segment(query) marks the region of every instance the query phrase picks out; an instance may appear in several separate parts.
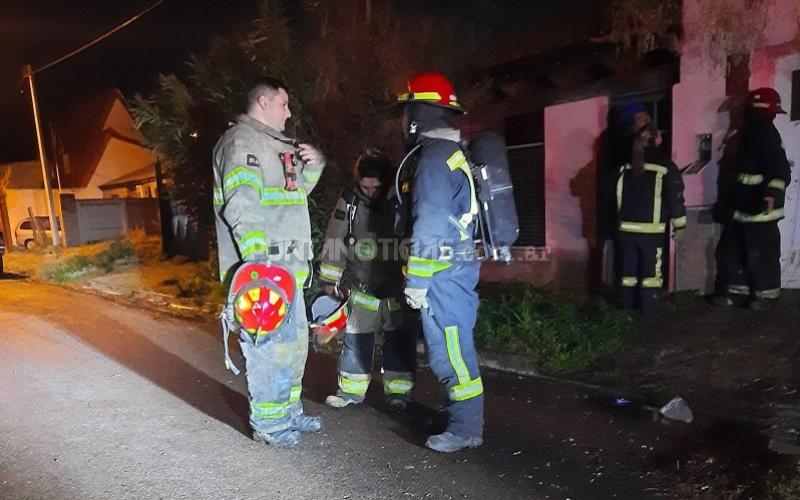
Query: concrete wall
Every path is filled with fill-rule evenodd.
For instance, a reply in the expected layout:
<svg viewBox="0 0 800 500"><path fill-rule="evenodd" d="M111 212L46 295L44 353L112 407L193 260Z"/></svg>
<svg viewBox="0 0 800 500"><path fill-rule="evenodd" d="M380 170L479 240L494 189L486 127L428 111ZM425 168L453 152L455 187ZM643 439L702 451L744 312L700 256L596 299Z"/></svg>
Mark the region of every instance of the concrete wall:
<svg viewBox="0 0 800 500"><path fill-rule="evenodd" d="M729 42L727 47L712 41L708 22L704 17L709 10L706 0L684 0L683 20L686 35L681 52L681 82L673 87L673 157L678 166L685 166L696 159L695 134L713 133L712 160L700 174L685 176L687 205L694 207L710 206L716 202L719 162L725 152L725 138L730 132L730 114L728 110L734 103L726 95L726 60L730 50L742 50L735 42ZM800 35L798 31L800 4L797 0L773 0L766 3L769 10L766 14L767 26L754 40L750 52L750 89L766 86L775 87L781 95L787 108L791 98L790 80L792 71L800 69ZM787 218L781 222L784 287L800 288L800 235L798 169L793 169L793 181L787 189ZM800 164L800 122L790 122L787 116L779 116L775 123L782 136L789 160ZM719 230L707 225L708 232L694 236L705 240L696 243L705 248ZM741 11L743 0L719 0L718 4L729 4L728 12ZM685 277L693 272L712 273L714 269L699 267L682 272ZM726 10L725 6L719 5L718 10Z"/></svg>
<svg viewBox="0 0 800 500"><path fill-rule="evenodd" d="M590 281L599 278L589 271L589 267L596 257L596 186L597 142L606 125L608 97L599 97L580 101L552 106L545 109L545 214L546 249L514 249L514 262L508 266L490 263L483 266L482 278L486 281L511 280L525 280L539 285L554 281L560 288L585 289ZM526 189L523 185L514 189Z"/></svg>

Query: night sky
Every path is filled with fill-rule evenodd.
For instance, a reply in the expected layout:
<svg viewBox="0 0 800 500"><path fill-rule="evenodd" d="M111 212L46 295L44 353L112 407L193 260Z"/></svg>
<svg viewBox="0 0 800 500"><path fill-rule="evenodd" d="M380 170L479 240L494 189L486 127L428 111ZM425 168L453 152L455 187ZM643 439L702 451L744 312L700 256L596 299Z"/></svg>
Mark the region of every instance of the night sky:
<svg viewBox="0 0 800 500"><path fill-rule="evenodd" d="M252 17L256 10L257 2L253 0L166 0L163 4L130 26L94 47L36 76L42 114L45 121L99 89L117 86L127 97L136 92L148 92L155 88L158 73L181 72L189 54L202 51L213 35L224 35ZM0 0L0 162L35 158L35 139L29 97L21 75L22 66L27 63L35 69L73 50L153 4L155 0L127 0L115 2L106 0Z"/></svg>

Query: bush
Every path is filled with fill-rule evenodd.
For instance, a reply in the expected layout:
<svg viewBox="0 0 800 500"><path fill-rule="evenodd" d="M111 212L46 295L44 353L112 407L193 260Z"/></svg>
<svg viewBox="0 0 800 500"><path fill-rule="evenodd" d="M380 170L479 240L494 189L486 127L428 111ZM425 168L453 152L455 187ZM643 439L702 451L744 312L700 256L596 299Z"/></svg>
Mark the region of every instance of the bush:
<svg viewBox="0 0 800 500"><path fill-rule="evenodd" d="M92 261L88 256L82 255L76 255L65 260L48 265L43 270L43 274L45 278L57 283L62 283L90 271L92 267Z"/></svg>
<svg viewBox="0 0 800 500"><path fill-rule="evenodd" d="M614 352L635 329L632 318L601 299L580 300L554 291L537 289L527 284L513 284L508 287L514 290L495 294L482 299L475 331L475 342L480 347L501 352L521 354L531 357L543 372L558 372L586 368L601 356Z"/></svg>
<svg viewBox="0 0 800 500"><path fill-rule="evenodd" d="M113 270L117 261L135 256L136 252L132 245L126 241L123 240L119 241L113 241L108 248L96 254L92 260L93 265L97 268L107 273Z"/></svg>

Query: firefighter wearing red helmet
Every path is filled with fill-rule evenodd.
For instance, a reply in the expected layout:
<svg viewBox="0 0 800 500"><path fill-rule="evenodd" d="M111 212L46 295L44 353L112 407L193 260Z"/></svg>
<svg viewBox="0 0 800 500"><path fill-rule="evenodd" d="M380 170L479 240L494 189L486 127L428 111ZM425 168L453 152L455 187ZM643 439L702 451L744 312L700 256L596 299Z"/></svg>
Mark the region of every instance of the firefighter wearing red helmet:
<svg viewBox="0 0 800 500"><path fill-rule="evenodd" d="M483 389L473 337L479 299L476 292L479 269L473 237L478 209L474 183L467 159L460 146L461 136L454 124L455 118L464 111L449 80L438 72L423 72L410 78L407 91L397 98L405 106L403 123L408 153L401 165L401 172L411 172L400 184L397 233L411 240L404 293L408 304L413 308L421 310L422 324L431 370L447 388L448 398L449 422L445 433L428 437L426 446L439 452L450 452L482 445L484 405Z"/></svg>
<svg viewBox="0 0 800 500"><path fill-rule="evenodd" d="M226 283L236 271L257 261L260 267L246 270L234 277L230 306L223 320L239 333L239 343L246 362L246 374L250 399L250 421L253 431L253 439L282 447L295 447L299 443L300 433L320 430L319 418L304 415L300 394L308 347L308 331L302 287L309 278L309 263L312 257L311 231L307 197L319 179L325 164L324 156L310 144L300 144L283 134L287 118L291 116L286 86L277 80L265 79L252 86L247 96L247 109L217 142L213 152L214 206L221 280ZM237 278L260 282L254 287L238 282ZM286 288L287 276L294 280L294 289ZM286 271L273 273L278 267Z"/></svg>
<svg viewBox="0 0 800 500"><path fill-rule="evenodd" d="M732 305L747 306L755 310L767 309L779 298L781 286L780 251L780 234L778 223L784 216L785 189L791 178L790 165L779 133L773 122L777 115L786 113L781 106L780 95L773 88L760 88L750 92L745 125L740 144L737 183L732 194L733 216L724 231L727 235L721 243L721 250L728 286L726 295L714 297L713 302L718 305Z"/></svg>
<svg viewBox="0 0 800 500"><path fill-rule="evenodd" d="M363 402L372 377L374 352L377 339L382 339L383 389L386 402L395 409L405 409L413 389L416 364L416 329L409 328L408 311L402 301L403 279L398 243L392 232L394 215L393 201L389 194L389 188L393 180L393 167L388 158L379 151L368 148L357 160L354 171L355 187L341 196L330 217L325 236L325 244L321 258L320 277L330 293L341 286L350 291L349 296L350 315L347 321L343 346L338 365L338 391L326 398L326 405L338 408Z"/></svg>

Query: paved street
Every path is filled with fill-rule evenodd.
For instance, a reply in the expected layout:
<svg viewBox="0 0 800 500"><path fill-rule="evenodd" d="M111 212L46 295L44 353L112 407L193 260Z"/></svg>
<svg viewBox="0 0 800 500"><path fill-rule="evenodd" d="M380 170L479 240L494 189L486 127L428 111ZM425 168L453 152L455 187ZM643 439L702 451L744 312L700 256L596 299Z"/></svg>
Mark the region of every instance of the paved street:
<svg viewBox="0 0 800 500"><path fill-rule="evenodd" d="M307 413L323 415L324 432L307 436L299 450L285 451L252 442L247 435L247 402L243 379L224 371L216 322L186 322L58 287L8 279L0 281L0 498L193 498L554 498L648 498L658 496L664 485L658 462L670 453L672 428L612 407L598 396L558 384L493 373L484 374L488 397L486 443L482 448L452 455L437 454L422 447L427 432L441 426L441 415L433 410L440 396L435 382L425 372L416 394L422 403L403 416L381 409L379 394L371 394L370 405L333 410L320 403L335 387L335 359L321 355L310 356L303 395Z"/></svg>

